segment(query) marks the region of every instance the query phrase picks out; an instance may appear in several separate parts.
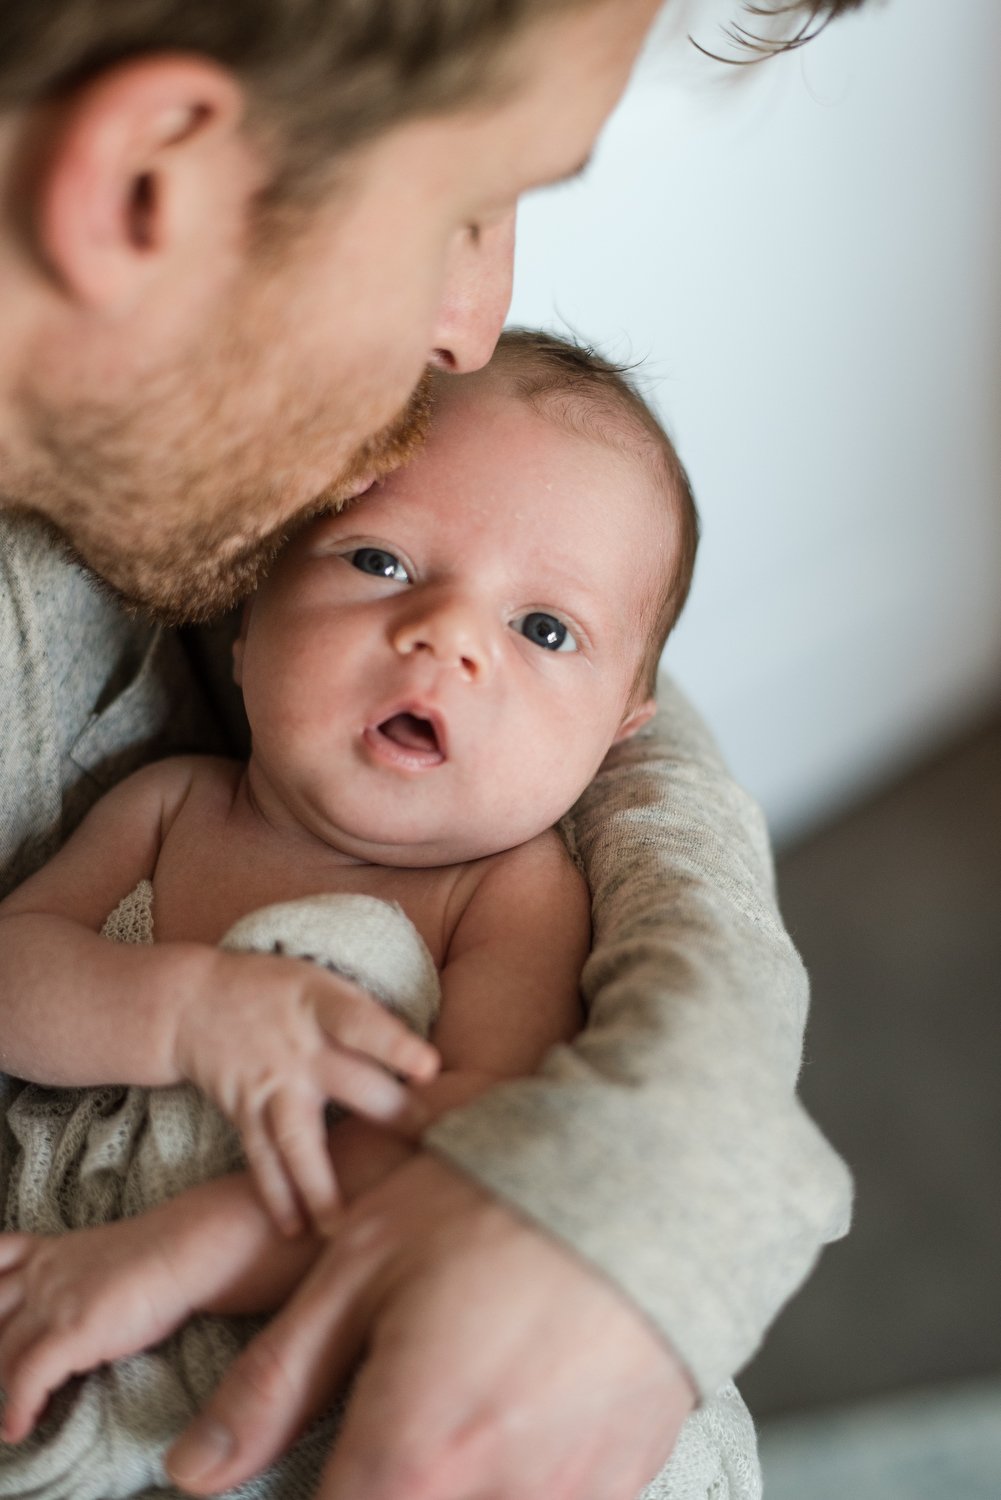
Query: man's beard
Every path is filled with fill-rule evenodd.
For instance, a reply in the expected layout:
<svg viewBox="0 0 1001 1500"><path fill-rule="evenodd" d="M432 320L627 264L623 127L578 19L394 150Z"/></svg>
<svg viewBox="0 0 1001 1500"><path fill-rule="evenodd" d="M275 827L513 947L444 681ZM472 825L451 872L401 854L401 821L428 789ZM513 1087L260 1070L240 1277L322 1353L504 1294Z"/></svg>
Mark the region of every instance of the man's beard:
<svg viewBox="0 0 1001 1500"><path fill-rule="evenodd" d="M408 462L424 442L430 421L432 377L427 371L403 408L387 425L359 444L335 476L298 508L282 502L280 481L268 476L268 441L232 445L230 462L175 464L165 455L163 485L136 477L158 472L148 460L147 441L156 441L156 406L147 390L135 408L141 419L133 424L133 413L110 412L96 403L34 415L35 446L46 455L43 469L4 485L3 506L42 518L57 543L127 610L171 625L206 621L225 612L251 593L284 542L314 515L337 507L372 482ZM301 421L304 452L321 416L307 411ZM294 473L295 432L293 427L282 457ZM336 410L326 414L331 430L339 424ZM211 434L206 426L206 451L211 451Z"/></svg>

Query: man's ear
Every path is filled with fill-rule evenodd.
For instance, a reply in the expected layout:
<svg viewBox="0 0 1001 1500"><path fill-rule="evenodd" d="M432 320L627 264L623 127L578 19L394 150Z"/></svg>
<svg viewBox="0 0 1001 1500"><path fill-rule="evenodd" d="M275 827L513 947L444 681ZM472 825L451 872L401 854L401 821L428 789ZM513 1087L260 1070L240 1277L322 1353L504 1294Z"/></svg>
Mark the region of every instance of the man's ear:
<svg viewBox="0 0 1001 1500"><path fill-rule="evenodd" d="M38 253L63 290L85 306L114 313L133 310L149 283L179 258L190 263L214 239L233 244L233 216L246 213L247 202L260 183L263 169L241 127L245 98L236 77L206 58L163 55L119 64L79 87L53 114L34 181L34 228Z"/></svg>
<svg viewBox="0 0 1001 1500"><path fill-rule="evenodd" d="M654 698L650 697L628 713L623 720L612 743L617 744L631 737L653 717L656 712L656 702Z"/></svg>
<svg viewBox="0 0 1001 1500"><path fill-rule="evenodd" d="M239 631L233 641L232 650L233 672L233 680L237 687L242 687L243 666L244 652L248 627L252 610L253 600L249 599L242 607Z"/></svg>

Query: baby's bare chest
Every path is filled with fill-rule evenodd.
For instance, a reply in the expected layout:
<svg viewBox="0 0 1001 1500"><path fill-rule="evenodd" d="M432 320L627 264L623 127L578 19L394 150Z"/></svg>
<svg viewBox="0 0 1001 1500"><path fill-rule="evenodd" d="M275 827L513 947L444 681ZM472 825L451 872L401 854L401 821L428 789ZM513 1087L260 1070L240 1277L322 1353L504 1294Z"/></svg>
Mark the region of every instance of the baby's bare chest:
<svg viewBox="0 0 1001 1500"><path fill-rule="evenodd" d="M233 923L250 912L272 904L324 893L364 894L399 904L421 934L438 968L443 965L454 926L465 903L461 894L467 867L455 866L430 869L397 869L369 864L343 864L316 848L292 846L228 816L225 804L208 799L182 812L166 836L153 875L155 933L157 941L218 942Z"/></svg>

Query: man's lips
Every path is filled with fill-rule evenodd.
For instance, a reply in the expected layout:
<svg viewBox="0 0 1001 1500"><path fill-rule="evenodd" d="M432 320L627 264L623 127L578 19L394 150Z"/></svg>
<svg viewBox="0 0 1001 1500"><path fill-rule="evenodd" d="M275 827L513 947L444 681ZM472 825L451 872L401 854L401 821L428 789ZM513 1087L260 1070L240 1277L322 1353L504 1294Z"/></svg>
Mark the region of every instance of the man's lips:
<svg viewBox="0 0 1001 1500"><path fill-rule="evenodd" d="M365 743L383 759L395 764L411 768L424 768L442 764L447 757L444 724L439 715L422 705L410 705L395 709L375 724L368 726L364 732Z"/></svg>

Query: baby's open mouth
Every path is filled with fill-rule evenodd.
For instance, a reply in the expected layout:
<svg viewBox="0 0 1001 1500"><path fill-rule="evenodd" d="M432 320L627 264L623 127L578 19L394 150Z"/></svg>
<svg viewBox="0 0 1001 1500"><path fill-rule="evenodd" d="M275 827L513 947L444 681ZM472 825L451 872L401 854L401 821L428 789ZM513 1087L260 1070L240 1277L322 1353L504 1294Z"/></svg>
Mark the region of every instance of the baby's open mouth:
<svg viewBox="0 0 1001 1500"><path fill-rule="evenodd" d="M441 747L435 726L430 720L409 712L396 713L377 726L380 734L402 748L411 750L441 754Z"/></svg>

